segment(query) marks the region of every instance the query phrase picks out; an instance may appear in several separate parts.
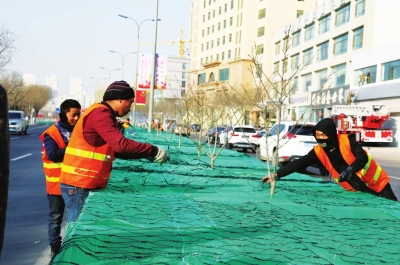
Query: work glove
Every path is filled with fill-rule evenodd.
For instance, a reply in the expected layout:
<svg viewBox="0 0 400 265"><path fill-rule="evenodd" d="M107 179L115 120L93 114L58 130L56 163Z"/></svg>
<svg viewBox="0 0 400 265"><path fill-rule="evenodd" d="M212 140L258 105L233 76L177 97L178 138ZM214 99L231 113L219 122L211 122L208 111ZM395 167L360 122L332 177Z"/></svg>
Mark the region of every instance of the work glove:
<svg viewBox="0 0 400 265"><path fill-rule="evenodd" d="M158 152L156 156L153 158L161 165L165 162L170 160L170 158L168 154L164 149L160 148L158 148Z"/></svg>
<svg viewBox="0 0 400 265"><path fill-rule="evenodd" d="M347 169L340 173L339 180L337 181L341 182L348 181L352 175L353 173L353 169L350 165Z"/></svg>

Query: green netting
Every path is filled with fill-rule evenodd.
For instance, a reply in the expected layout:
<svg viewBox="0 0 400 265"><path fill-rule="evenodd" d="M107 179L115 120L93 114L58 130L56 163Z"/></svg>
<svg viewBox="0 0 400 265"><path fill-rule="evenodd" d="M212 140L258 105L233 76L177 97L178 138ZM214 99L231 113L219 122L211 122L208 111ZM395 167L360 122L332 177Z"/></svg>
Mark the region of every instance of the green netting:
<svg viewBox="0 0 400 265"><path fill-rule="evenodd" d="M169 134L148 134L143 130L137 129L134 139L165 147L171 155L171 161L161 166L143 159L134 161L116 160L108 187L104 190L90 193L77 222L69 224L60 254L56 256L53 264L286 264L400 264L400 240L398 233L400 226L400 208L398 203L360 192L354 193L345 191L337 185L301 174L294 174L279 181L273 199L269 194L269 185L260 183L260 178L266 174L266 164L235 151L223 150L216 162L216 169L209 168L209 158L203 154L198 160L196 147L188 138L181 138L182 146L178 147L179 137Z"/></svg>

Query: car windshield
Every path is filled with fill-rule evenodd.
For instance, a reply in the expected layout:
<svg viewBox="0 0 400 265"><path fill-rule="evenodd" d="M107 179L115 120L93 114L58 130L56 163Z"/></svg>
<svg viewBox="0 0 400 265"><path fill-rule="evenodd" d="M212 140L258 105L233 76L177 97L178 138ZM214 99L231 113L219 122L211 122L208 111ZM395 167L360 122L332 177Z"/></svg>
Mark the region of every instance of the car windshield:
<svg viewBox="0 0 400 265"><path fill-rule="evenodd" d="M236 127L238 128L234 128L234 132L238 132L249 133L256 133L255 129L253 128L248 128L240 127Z"/></svg>
<svg viewBox="0 0 400 265"><path fill-rule="evenodd" d="M278 125L276 125L278 124L274 125L268 133L269 136L273 136L278 134ZM285 129L286 125L282 124L280 124L280 128L279 132L281 133Z"/></svg>
<svg viewBox="0 0 400 265"><path fill-rule="evenodd" d="M21 114L19 113L8 113L9 117L9 119L22 119Z"/></svg>
<svg viewBox="0 0 400 265"><path fill-rule="evenodd" d="M288 133L294 134L296 135L313 136L313 132L312 130L313 126L299 125L295 125L293 126L289 126Z"/></svg>

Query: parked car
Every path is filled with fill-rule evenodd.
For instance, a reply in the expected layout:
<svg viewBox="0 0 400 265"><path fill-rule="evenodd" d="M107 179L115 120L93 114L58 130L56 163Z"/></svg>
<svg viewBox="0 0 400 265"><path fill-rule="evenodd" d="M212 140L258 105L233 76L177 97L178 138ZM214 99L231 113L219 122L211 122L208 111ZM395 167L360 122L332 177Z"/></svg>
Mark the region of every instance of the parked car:
<svg viewBox="0 0 400 265"><path fill-rule="evenodd" d="M190 126L182 124L177 124L175 128L174 129L174 133L177 135L186 136L190 136Z"/></svg>
<svg viewBox="0 0 400 265"><path fill-rule="evenodd" d="M217 125L219 126L214 126L209 129L207 136L207 142L208 140L211 144L212 143L216 142L217 144L220 143L219 138L220 134L227 131L231 130L231 126L229 125Z"/></svg>
<svg viewBox="0 0 400 265"><path fill-rule="evenodd" d="M314 123L300 124L295 124L292 122L282 122L280 125L276 124L268 131L268 137L264 136L259 139L259 144L260 160L269 160L278 166L283 166L291 161L307 154L317 143L313 135L312 130ZM278 136L279 138L279 148L277 148ZM277 153L278 158L275 162L276 153ZM279 129L279 135L277 134Z"/></svg>
<svg viewBox="0 0 400 265"><path fill-rule="evenodd" d="M192 124L191 126L191 130L196 132L200 132L201 128L201 126L197 124Z"/></svg>
<svg viewBox="0 0 400 265"><path fill-rule="evenodd" d="M229 148L237 148L242 149L244 153L245 151L246 153L247 149L252 149L254 153L256 148L255 139L256 139L258 135L254 127L249 125L243 125L239 126L236 126L232 128L233 129L226 132L220 134L219 139L220 145L223 145L227 140L228 144L227 142Z"/></svg>
<svg viewBox="0 0 400 265"><path fill-rule="evenodd" d="M10 110L8 111L9 125L9 132L18 132L19 134L23 134L22 133L26 135L29 127L29 123L28 119L24 118L26 117L24 111Z"/></svg>

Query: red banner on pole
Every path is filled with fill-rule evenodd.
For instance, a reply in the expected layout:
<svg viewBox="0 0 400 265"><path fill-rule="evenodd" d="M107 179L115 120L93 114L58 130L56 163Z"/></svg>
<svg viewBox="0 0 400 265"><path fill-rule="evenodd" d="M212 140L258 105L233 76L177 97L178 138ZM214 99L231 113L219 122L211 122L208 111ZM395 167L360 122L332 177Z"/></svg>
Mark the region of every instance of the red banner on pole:
<svg viewBox="0 0 400 265"><path fill-rule="evenodd" d="M138 89L136 91L136 104L139 105L145 105L146 103L146 90Z"/></svg>

